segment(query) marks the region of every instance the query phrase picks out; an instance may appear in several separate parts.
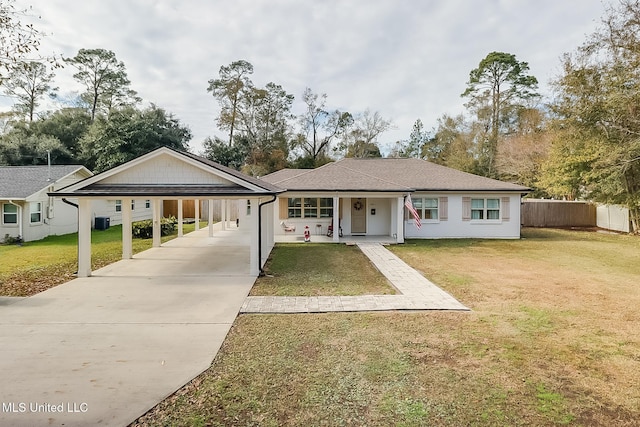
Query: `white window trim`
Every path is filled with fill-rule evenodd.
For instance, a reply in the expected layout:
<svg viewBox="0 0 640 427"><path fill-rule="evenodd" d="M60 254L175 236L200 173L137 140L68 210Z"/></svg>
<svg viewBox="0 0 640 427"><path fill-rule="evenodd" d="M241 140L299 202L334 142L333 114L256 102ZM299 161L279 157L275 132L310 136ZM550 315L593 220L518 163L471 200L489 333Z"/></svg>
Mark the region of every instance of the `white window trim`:
<svg viewBox="0 0 640 427"><path fill-rule="evenodd" d="M10 203L3 203L2 206L2 224L8 227L17 227L19 223L19 217L20 211L19 207ZM15 206L16 208L16 212L14 213L9 213L6 215L15 215L16 221L15 223L7 222L4 221L5 215L4 206Z"/></svg>
<svg viewBox="0 0 640 427"><path fill-rule="evenodd" d="M307 197L304 196L300 197L287 197L287 218L284 219L295 220L306 219L323 220L327 220L333 217L333 215L335 212L335 208L333 205L333 198L329 197ZM315 199L317 203L315 207L312 208L316 210L316 216L305 216L305 209L312 209L304 206L304 199ZM289 199L301 199L301 204L300 208L296 207L289 206ZM289 216L289 209L293 209L301 210L300 211L301 216L297 217L293 217ZM320 201L322 199L331 200L331 207L322 207ZM328 216L320 216L321 209L331 209L332 215Z"/></svg>
<svg viewBox="0 0 640 427"><path fill-rule="evenodd" d="M420 195L411 198L415 208L415 199L422 199L422 208L417 209L420 214L421 220L421 224L429 223L434 224L440 223L440 200L438 196L428 195ZM425 204L424 199L436 199L436 213L435 218L428 219L424 218ZM410 215L406 221L413 224L413 217ZM434 208L432 208L426 208L430 210Z"/></svg>
<svg viewBox="0 0 640 427"><path fill-rule="evenodd" d="M116 200L115 201L115 212L122 212L122 200L120 199Z"/></svg>
<svg viewBox="0 0 640 427"><path fill-rule="evenodd" d="M495 225L502 224L503 220L502 219L502 213L503 205L502 201L500 197L471 197L471 205L475 199L480 199L484 200L484 205L483 209L485 218L487 215L487 200L494 199L498 200L499 206L498 211L499 209L499 219L475 219L471 218L470 221L471 224L486 225L491 225L491 224ZM471 215L473 215L474 210L471 206Z"/></svg>
<svg viewBox="0 0 640 427"><path fill-rule="evenodd" d="M43 214L42 210L43 204L42 202L29 202L29 223L32 225L39 225L43 223ZM32 220L32 215L34 214L39 214L39 220L35 221ZM33 210L32 212L32 207L36 205L38 205L38 210L34 212Z"/></svg>

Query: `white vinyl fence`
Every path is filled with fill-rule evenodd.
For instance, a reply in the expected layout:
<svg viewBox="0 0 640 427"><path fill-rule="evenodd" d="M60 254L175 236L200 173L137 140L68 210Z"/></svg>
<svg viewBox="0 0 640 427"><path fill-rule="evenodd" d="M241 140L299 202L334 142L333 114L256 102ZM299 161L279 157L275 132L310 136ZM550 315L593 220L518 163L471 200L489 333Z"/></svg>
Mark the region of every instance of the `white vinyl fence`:
<svg viewBox="0 0 640 427"><path fill-rule="evenodd" d="M598 205L596 210L597 222L597 226L601 228L628 233L632 230L628 208L617 205Z"/></svg>

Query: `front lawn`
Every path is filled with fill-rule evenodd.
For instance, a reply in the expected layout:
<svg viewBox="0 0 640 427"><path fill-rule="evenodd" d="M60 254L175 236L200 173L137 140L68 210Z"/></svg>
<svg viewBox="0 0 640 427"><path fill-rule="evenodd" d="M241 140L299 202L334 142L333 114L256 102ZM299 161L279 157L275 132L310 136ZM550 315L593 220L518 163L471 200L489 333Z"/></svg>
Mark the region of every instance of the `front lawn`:
<svg viewBox="0 0 640 427"><path fill-rule="evenodd" d="M21 246L15 245L0 245L0 296L30 296L62 283L72 280L77 269L77 233L58 236L50 236L42 240L25 243ZM106 230L92 230L92 269L94 270L119 260L122 256L122 232L121 225L115 225ZM134 254L150 248L152 244L152 239L133 239L133 250ZM184 224L184 234L195 230L195 224ZM162 243L177 237L177 230L170 235L162 237Z"/></svg>
<svg viewBox="0 0 640 427"><path fill-rule="evenodd" d="M292 243L290 244L277 244L274 248L265 268L267 276L258 278L249 295L255 296L259 295L274 296L305 296L395 294L397 292L361 251L357 246L351 246L327 243Z"/></svg>
<svg viewBox="0 0 640 427"><path fill-rule="evenodd" d="M451 426L543 426L556 425L635 426L640 416L640 241L637 237L556 230L524 230L522 241L476 240L413 241L389 248L470 308L471 312L409 312L267 315L239 315L211 368L139 420L138 425L280 426L284 425ZM283 253L274 252L274 263Z"/></svg>

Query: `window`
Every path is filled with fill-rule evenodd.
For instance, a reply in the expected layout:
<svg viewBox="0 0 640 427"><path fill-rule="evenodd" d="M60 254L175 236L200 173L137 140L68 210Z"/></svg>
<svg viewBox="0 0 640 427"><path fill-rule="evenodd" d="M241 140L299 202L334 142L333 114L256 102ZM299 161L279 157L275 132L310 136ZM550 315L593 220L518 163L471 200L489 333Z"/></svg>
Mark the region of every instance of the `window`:
<svg viewBox="0 0 640 427"><path fill-rule="evenodd" d="M333 217L333 199L331 198L320 198L319 201L320 208L319 213L321 218L328 218Z"/></svg>
<svg viewBox="0 0 640 427"><path fill-rule="evenodd" d="M304 217L306 218L310 218L317 217L318 202L318 198L304 198Z"/></svg>
<svg viewBox="0 0 640 427"><path fill-rule="evenodd" d="M150 209L151 207L151 203L149 199L145 200L145 207L146 209Z"/></svg>
<svg viewBox="0 0 640 427"><path fill-rule="evenodd" d="M40 223L42 220L42 203L38 202L34 202L30 203L30 222L33 223Z"/></svg>
<svg viewBox="0 0 640 427"><path fill-rule="evenodd" d="M132 211L135 210L135 200L132 199L131 202L131 209Z"/></svg>
<svg viewBox="0 0 640 427"><path fill-rule="evenodd" d="M414 208L417 210L421 218L422 219L438 220L438 198L414 198L412 200Z"/></svg>
<svg viewBox="0 0 640 427"><path fill-rule="evenodd" d="M288 218L301 218L302 216L302 208L301 210L302 203L302 199L300 198L289 198L288 201Z"/></svg>
<svg viewBox="0 0 640 427"><path fill-rule="evenodd" d="M8 204L3 204L3 223L6 224L17 224L18 220L18 208L16 205Z"/></svg>
<svg viewBox="0 0 640 427"><path fill-rule="evenodd" d="M115 203L115 211L117 212L121 212L122 210L122 200L116 200Z"/></svg>
<svg viewBox="0 0 640 427"><path fill-rule="evenodd" d="M480 219L485 219L484 210L484 199L472 199L471 202L471 219L477 220Z"/></svg>
<svg viewBox="0 0 640 427"><path fill-rule="evenodd" d="M471 199L471 220L500 220L500 199Z"/></svg>
<svg viewBox="0 0 640 427"><path fill-rule="evenodd" d="M246 215L249 216L251 215L251 202L252 201L248 200L246 202Z"/></svg>
<svg viewBox="0 0 640 427"><path fill-rule="evenodd" d="M287 218L329 218L333 216L333 198L289 198L287 205Z"/></svg>

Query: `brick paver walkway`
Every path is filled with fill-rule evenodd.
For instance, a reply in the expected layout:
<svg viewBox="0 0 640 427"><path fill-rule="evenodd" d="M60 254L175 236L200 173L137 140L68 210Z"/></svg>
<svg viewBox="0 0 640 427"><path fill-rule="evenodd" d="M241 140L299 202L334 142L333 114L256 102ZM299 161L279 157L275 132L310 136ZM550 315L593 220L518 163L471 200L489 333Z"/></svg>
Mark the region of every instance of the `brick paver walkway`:
<svg viewBox="0 0 640 427"><path fill-rule="evenodd" d="M295 296L286 297L264 296L248 296L240 310L241 313L305 313L328 312L380 311L395 310L470 310L450 295L439 288L379 243L358 243L359 248L401 293L400 295L328 296L309 297Z"/></svg>

